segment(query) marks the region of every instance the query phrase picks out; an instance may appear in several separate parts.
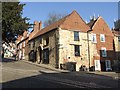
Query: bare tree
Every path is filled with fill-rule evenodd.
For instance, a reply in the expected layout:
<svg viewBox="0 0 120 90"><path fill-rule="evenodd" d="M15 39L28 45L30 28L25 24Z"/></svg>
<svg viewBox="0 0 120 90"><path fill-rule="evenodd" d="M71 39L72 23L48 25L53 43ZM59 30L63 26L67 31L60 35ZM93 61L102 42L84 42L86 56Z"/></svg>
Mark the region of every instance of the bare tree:
<svg viewBox="0 0 120 90"><path fill-rule="evenodd" d="M66 16L66 14L65 13L61 14L60 14L53 12L54 13L50 13L48 14L48 18L44 23L44 27L48 26L49 25L62 18Z"/></svg>

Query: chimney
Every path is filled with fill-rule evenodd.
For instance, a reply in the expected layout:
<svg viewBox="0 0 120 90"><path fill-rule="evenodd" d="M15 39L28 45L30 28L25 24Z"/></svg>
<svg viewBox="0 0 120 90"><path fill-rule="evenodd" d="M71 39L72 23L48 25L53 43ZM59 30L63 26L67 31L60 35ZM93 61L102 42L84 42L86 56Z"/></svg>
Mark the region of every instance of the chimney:
<svg viewBox="0 0 120 90"><path fill-rule="evenodd" d="M39 30L39 22L38 21L34 21L34 30L35 32Z"/></svg>
<svg viewBox="0 0 120 90"><path fill-rule="evenodd" d="M94 12L93 19L94 20L96 20L96 17Z"/></svg>
<svg viewBox="0 0 120 90"><path fill-rule="evenodd" d="M90 15L90 20L91 22L92 18Z"/></svg>
<svg viewBox="0 0 120 90"><path fill-rule="evenodd" d="M39 26L39 30L43 29L42 28L42 21L40 21Z"/></svg>

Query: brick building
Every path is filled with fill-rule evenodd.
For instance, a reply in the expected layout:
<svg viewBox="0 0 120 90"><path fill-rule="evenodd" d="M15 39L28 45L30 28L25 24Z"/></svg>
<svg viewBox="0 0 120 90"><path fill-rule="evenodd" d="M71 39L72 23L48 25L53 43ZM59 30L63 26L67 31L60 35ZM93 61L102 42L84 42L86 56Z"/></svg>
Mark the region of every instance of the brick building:
<svg viewBox="0 0 120 90"><path fill-rule="evenodd" d="M95 66L95 70L101 71L105 71L112 70L113 59L114 60L115 60L114 56L113 41L114 38L112 32L105 21L104 20L100 15L97 19L94 17L89 21L91 22L87 24L90 26L90 27L92 31L89 32L89 33L91 40L90 47L89 45L90 51L90 56L91 60L90 65Z"/></svg>
<svg viewBox="0 0 120 90"><path fill-rule="evenodd" d="M24 31L23 35L18 36L17 41L16 39L17 49L17 58L18 60L27 59L28 53L28 43L27 45L28 41L29 35L28 31Z"/></svg>
<svg viewBox="0 0 120 90"><path fill-rule="evenodd" d="M114 22L114 26L115 26L112 30L112 32L114 36L114 48L116 60L114 62L114 70L118 70L117 71L119 70L120 72L120 20L118 20Z"/></svg>

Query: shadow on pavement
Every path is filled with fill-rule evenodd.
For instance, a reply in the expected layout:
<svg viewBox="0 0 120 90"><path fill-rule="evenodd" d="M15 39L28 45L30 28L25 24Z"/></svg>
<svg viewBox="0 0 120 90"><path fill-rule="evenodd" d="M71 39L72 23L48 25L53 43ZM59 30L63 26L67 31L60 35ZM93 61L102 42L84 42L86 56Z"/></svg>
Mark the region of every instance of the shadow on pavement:
<svg viewBox="0 0 120 90"><path fill-rule="evenodd" d="M2 62L6 62L4 63L10 62L14 62L19 60L15 60L14 58L2 58Z"/></svg>
<svg viewBox="0 0 120 90"><path fill-rule="evenodd" d="M81 75L76 75L75 72L58 73L52 73L40 72L39 70L40 74L29 77L27 77L19 79L13 80L6 82L2 83L2 87L3 89L6 88L76 88L80 87L89 88L95 88L94 85L106 86L107 87L118 88L119 85L118 84L119 82L116 80L114 80L110 77L105 76L101 75L90 74L82 73L84 72L78 73Z"/></svg>

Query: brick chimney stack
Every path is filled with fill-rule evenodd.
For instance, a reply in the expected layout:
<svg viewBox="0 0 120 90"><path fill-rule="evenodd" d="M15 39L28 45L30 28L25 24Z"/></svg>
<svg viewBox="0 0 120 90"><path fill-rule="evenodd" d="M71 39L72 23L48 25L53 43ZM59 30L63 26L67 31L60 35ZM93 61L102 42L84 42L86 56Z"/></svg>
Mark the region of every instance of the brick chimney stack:
<svg viewBox="0 0 120 90"><path fill-rule="evenodd" d="M39 29L39 22L38 21L34 21L34 26L33 30L36 31L40 30Z"/></svg>
<svg viewBox="0 0 120 90"><path fill-rule="evenodd" d="M40 21L39 26L39 30L43 29L42 28L42 21Z"/></svg>

